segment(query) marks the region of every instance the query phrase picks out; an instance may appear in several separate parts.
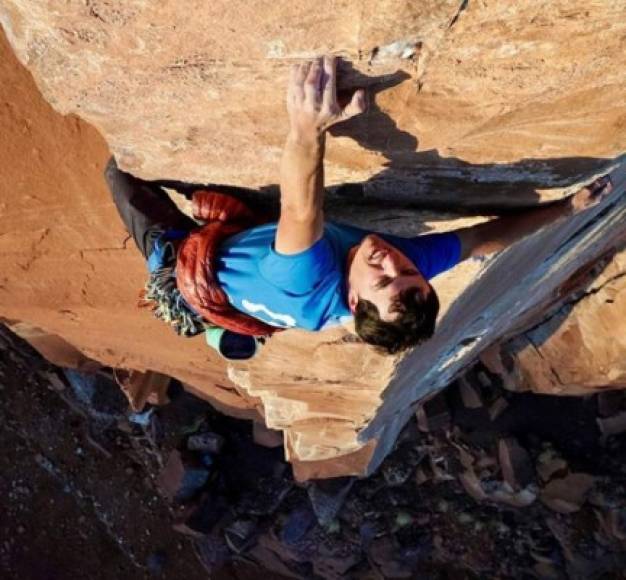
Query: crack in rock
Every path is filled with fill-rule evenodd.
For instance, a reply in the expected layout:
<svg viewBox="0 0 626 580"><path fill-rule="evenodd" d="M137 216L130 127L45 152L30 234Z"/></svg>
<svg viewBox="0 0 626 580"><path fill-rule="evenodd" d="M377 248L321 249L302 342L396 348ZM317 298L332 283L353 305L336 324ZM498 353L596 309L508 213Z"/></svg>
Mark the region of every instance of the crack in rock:
<svg viewBox="0 0 626 580"><path fill-rule="evenodd" d="M469 0L463 0L460 5L456 13L453 17L448 26L448 30L452 28L457 22L462 12L465 11L469 3Z"/></svg>
<svg viewBox="0 0 626 580"><path fill-rule="evenodd" d="M50 228L45 228L36 241L32 243L31 248L31 254L28 258L25 263L15 262L24 272L27 272L36 260L37 260L45 254L45 251L39 249L39 247L44 241L48 236L50 232Z"/></svg>

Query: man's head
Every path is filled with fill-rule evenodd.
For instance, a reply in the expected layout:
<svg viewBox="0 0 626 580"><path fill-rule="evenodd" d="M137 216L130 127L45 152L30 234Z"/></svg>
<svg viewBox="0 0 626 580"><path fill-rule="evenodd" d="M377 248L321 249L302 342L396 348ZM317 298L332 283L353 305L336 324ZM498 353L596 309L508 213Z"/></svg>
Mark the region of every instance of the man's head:
<svg viewBox="0 0 626 580"><path fill-rule="evenodd" d="M432 287L415 266L412 261L396 248L376 235L372 234L365 237L361 243L350 250L348 258L348 305L355 318L356 333L366 342L381 347L391 354L414 345L432 336L439 307L437 295Z"/></svg>

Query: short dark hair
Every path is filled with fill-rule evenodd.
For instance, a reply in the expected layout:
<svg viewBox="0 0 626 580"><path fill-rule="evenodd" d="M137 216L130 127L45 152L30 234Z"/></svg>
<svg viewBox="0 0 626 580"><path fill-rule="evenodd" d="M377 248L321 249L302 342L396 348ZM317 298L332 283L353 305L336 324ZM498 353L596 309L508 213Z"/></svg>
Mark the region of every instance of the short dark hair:
<svg viewBox="0 0 626 580"><path fill-rule="evenodd" d="M400 351L416 345L429 338L433 335L437 316L439 309L439 300L432 286L425 296L416 288L410 288L399 293L390 306L390 312L398 312L398 316L393 321L383 321L376 305L365 299L359 298L355 312L355 325L356 331L360 338L369 344L375 345L390 354L394 354Z"/></svg>

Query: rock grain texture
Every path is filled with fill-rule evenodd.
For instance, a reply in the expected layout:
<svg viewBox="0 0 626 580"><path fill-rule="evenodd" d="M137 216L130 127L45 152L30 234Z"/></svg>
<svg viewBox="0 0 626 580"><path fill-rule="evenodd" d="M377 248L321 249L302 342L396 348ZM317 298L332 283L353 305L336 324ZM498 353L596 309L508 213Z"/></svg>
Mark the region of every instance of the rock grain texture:
<svg viewBox="0 0 626 580"><path fill-rule="evenodd" d="M593 270L581 273L585 279L593 278L585 288L571 295L566 304L545 321L507 342L488 349L481 356L491 369L502 377L505 387L518 391L531 391L548 394L586 394L612 388L626 388L626 316L626 251L624 249L611 259L598 277Z"/></svg>
<svg viewBox="0 0 626 580"><path fill-rule="evenodd" d="M362 225L402 233L454 228L469 223L466 219L448 220L410 207L462 209L521 207L564 195L606 168L626 148L623 56L626 46L625 2L554 2L537 7L536 3L356 1L305 4L242 2L191 3L96 0L63 3L5 0L0 8L0 20L19 59L27 66L46 99L61 113L75 113L97 126L124 168L142 176L260 187L276 183L279 153L286 130L282 96L290 63L327 51L344 56L342 91L367 86L371 100L367 114L336 131L328 143L328 183L361 183L331 192L330 216L350 219ZM540 322L547 308L566 300L561 289L574 274L618 246L626 220L621 170L613 202L541 233L486 263L467 263L434 281L445 305L438 335L402 359L378 356L341 329L317 335L292 330L272 339L253 363L227 366L199 340L183 340L135 306L146 269L119 221L100 175L108 154L106 145L92 128L74 116L60 117L41 99L4 44L0 95L3 183L0 187L0 316L23 326L43 344L62 343L64 355L82 353L86 360L139 371L151 370L177 378L219 407L254 419L263 413L267 426L284 432L287 452L299 478L371 473L391 448L415 401L444 386L486 347Z"/></svg>
<svg viewBox="0 0 626 580"><path fill-rule="evenodd" d="M534 188L561 188L584 176L598 159L624 150L626 72L623 67L626 1L497 2L489 0L351 0L308 3L217 0L211 3L147 2L143 0L71 0L60 5L52 0L5 0L0 9L0 19L20 60L32 71L46 99L60 112L80 114L103 133L123 167L145 178L168 178L259 187L276 182L278 161L285 133L284 92L290 64L328 51L346 59L340 87L346 91L366 86L371 99L368 113L337 130L328 150L327 177L329 183L366 182L365 195L376 198L475 207L530 204L539 198ZM467 188L467 181L481 183L481 187Z"/></svg>

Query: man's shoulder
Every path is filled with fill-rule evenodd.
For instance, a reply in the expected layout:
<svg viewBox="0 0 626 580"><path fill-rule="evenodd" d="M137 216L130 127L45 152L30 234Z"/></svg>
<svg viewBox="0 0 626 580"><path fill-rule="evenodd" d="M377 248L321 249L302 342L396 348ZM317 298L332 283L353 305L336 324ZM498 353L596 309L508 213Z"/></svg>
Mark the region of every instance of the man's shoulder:
<svg viewBox="0 0 626 580"><path fill-rule="evenodd" d="M461 259L461 243L457 232L428 233L409 238L396 236L384 235L383 238L404 253L417 267L426 279L430 279L443 272L452 268L458 264Z"/></svg>
<svg viewBox="0 0 626 580"><path fill-rule="evenodd" d="M269 247L274 239L277 226L276 222L272 222L245 229L224 239L220 245L220 251L224 253L234 249L244 248L248 251L252 251L256 248L263 250Z"/></svg>

